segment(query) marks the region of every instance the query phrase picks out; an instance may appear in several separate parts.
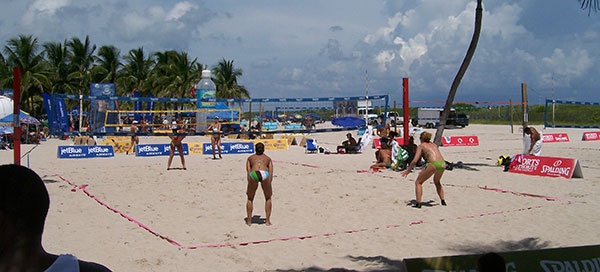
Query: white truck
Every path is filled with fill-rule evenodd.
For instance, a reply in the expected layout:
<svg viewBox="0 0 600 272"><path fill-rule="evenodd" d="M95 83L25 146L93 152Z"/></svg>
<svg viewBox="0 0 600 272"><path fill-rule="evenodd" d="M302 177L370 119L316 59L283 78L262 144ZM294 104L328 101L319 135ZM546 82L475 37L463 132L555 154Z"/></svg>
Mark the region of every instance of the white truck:
<svg viewBox="0 0 600 272"><path fill-rule="evenodd" d="M372 101L368 100L359 100L361 101L357 101L357 105L358 109L357 111L358 117L368 120L368 124L373 124L378 125L378 120L377 122L378 117L372 105Z"/></svg>
<svg viewBox="0 0 600 272"><path fill-rule="evenodd" d="M418 108L417 115L417 119L412 122L413 126L419 126L427 128L433 128L437 127L440 121L440 117L443 110L443 108ZM446 126L458 126L463 127L468 126L469 122L469 116L463 113L459 113L457 114L455 109L451 109Z"/></svg>

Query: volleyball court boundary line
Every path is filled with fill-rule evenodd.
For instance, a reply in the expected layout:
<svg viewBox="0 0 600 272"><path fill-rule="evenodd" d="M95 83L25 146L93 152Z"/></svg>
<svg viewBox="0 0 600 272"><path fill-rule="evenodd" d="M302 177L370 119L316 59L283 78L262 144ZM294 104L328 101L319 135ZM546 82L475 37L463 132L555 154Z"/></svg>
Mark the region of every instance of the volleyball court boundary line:
<svg viewBox="0 0 600 272"><path fill-rule="evenodd" d="M87 184L82 185L78 185L51 170L47 170L55 176L59 178L73 187L71 191L75 193L78 189L101 205L131 222L155 236L181 249L219 248L226 247L244 246L268 243L278 241L301 240L322 237L327 237L340 234L346 234L402 227L407 224L391 224L380 227L353 229L337 232L331 232L320 234L297 236L293 236L282 238L276 238L264 240L258 240L246 242L214 244L208 244L193 246L184 246L180 243L164 235L153 230L137 220L134 219L122 212L110 206L98 198L87 190ZM522 196L540 198L549 201L557 201L562 202L567 205L576 203L569 200L563 200L558 198L528 193L517 192L503 189L483 187L480 186L476 187L465 185L461 185L443 184L446 186L472 188L504 193L510 193ZM502 210L482 213L478 213L450 218L441 218L436 221L440 222L455 220L469 219L481 217L497 215L543 208L544 207L540 205L523 208L508 210ZM318 166L307 164L282 161L273 161L277 163L284 163L306 167L315 168L324 168ZM420 225L432 221L419 220L408 223L408 226ZM367 172L385 178L394 178L394 177L378 175L374 172L366 171L359 171L356 173L363 173ZM328 168L331 170L342 170L340 169L334 169Z"/></svg>

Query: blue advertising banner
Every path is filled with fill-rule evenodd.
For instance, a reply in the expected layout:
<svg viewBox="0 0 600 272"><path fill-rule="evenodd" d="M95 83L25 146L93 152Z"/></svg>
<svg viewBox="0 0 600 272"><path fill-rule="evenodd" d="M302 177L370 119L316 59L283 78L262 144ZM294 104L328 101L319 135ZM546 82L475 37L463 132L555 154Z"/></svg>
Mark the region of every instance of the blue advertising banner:
<svg viewBox="0 0 600 272"><path fill-rule="evenodd" d="M58 131L58 124L52 101L52 96L46 93L42 93L43 100L48 120L48 124L51 134L57 133L55 132Z"/></svg>
<svg viewBox="0 0 600 272"><path fill-rule="evenodd" d="M134 111L139 111L141 110L142 105L142 101L137 100L137 101L134 102ZM139 122L141 118L140 117L140 113L135 112L137 113L134 114L134 120L138 121ZM133 95L134 97L139 98L140 96L139 92L135 91L134 90Z"/></svg>
<svg viewBox="0 0 600 272"><path fill-rule="evenodd" d="M90 125L92 126L91 131L96 132L114 132L115 127L108 127L104 128L106 113L107 110L116 110L115 102L111 100L91 99L91 121ZM90 90L91 96L115 96L115 87L113 83L90 83ZM116 124L118 120L106 120L107 123ZM111 115L111 118L116 118L116 115L114 116Z"/></svg>
<svg viewBox="0 0 600 272"><path fill-rule="evenodd" d="M104 145L102 146L58 146L58 158L62 159L69 158L95 158L110 157L114 157L114 150L113 146L109 145Z"/></svg>
<svg viewBox="0 0 600 272"><path fill-rule="evenodd" d="M277 130L278 126L276 122L264 122L263 124L263 128L269 130Z"/></svg>
<svg viewBox="0 0 600 272"><path fill-rule="evenodd" d="M67 113L65 103L63 99L62 98L54 97L55 101L54 106L55 104L56 117L58 120L58 126L59 130L66 131L64 132L69 131L69 127Z"/></svg>
<svg viewBox="0 0 600 272"><path fill-rule="evenodd" d="M151 156L168 156L170 153L170 144L140 144L136 146L136 156L148 157ZM183 143L183 147L184 155L189 155L188 145L185 143ZM178 156L179 152L175 148L175 155Z"/></svg>
<svg viewBox="0 0 600 272"><path fill-rule="evenodd" d="M224 143L222 142L220 146L222 154L249 154L254 153L254 142L228 142ZM211 143L203 143L203 155L212 155L212 147Z"/></svg>
<svg viewBox="0 0 600 272"><path fill-rule="evenodd" d="M303 129L302 125L300 124L286 124L285 127L285 129Z"/></svg>

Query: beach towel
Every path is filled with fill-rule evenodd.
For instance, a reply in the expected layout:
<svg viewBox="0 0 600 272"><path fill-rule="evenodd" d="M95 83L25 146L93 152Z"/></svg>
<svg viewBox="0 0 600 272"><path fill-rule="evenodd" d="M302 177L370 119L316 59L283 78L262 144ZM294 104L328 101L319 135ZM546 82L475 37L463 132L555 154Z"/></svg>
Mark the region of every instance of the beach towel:
<svg viewBox="0 0 600 272"><path fill-rule="evenodd" d="M373 128L372 126L368 126L366 131L365 132L362 136L360 142L361 142L360 147L360 151L362 151L366 149L366 148L370 143L373 137L372 135L373 133Z"/></svg>

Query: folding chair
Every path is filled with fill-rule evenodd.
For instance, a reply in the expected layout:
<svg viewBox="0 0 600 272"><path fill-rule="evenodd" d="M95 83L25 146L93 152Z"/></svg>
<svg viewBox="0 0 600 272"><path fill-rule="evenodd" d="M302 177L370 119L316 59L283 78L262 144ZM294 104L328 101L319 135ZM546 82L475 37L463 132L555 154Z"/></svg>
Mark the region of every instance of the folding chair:
<svg viewBox="0 0 600 272"><path fill-rule="evenodd" d="M305 153L318 153L318 147L316 139L307 139L306 142Z"/></svg>

